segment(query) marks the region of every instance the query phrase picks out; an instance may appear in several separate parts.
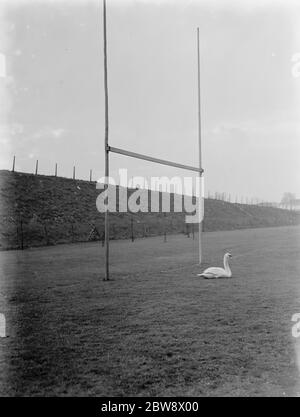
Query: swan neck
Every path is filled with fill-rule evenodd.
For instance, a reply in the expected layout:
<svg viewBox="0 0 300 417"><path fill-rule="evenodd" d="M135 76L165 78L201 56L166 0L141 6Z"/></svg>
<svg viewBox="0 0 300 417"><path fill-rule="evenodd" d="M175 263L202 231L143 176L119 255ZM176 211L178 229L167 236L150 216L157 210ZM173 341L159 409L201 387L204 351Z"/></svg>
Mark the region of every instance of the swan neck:
<svg viewBox="0 0 300 417"><path fill-rule="evenodd" d="M224 257L224 268L226 272L231 272L229 265L229 262L227 257L225 255Z"/></svg>

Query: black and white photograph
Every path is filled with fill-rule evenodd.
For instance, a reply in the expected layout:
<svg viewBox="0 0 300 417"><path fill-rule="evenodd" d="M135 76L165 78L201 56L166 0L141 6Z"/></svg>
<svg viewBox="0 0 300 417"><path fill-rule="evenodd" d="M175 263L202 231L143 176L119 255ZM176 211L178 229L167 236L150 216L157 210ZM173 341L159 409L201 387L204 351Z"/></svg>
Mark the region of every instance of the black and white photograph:
<svg viewBox="0 0 300 417"><path fill-rule="evenodd" d="M300 2L296 0L0 0L0 398L8 398L27 397L94 397L93 413L85 409L86 415L186 412L199 414L205 397L300 397Z"/></svg>

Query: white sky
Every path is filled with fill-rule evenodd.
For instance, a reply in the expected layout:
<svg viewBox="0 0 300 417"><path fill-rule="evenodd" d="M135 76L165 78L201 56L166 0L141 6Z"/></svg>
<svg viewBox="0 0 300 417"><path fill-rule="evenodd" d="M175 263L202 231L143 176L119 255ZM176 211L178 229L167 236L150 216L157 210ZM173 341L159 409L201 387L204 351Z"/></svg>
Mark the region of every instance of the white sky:
<svg viewBox="0 0 300 417"><path fill-rule="evenodd" d="M203 138L203 162L206 190L230 193L232 196L257 197L267 200L279 200L285 190L299 194L300 127L299 116L300 78L292 72L294 55L300 52L299 20L300 1L193 1L107 0L110 125L110 145L197 166L197 95L196 28L200 27L201 47L201 87ZM0 14L0 52L6 56L6 77L0 77L0 144L1 148L0 169L11 168L12 155L16 155L17 171L34 172L35 158L39 159L40 173L53 174L56 161L61 175L70 176L75 162L79 178L88 179L91 167L95 178L103 175L104 151L103 31L102 22L102 1L1 1ZM190 173L120 156L111 155L111 174L116 174L118 168L129 168L129 175L180 175Z"/></svg>

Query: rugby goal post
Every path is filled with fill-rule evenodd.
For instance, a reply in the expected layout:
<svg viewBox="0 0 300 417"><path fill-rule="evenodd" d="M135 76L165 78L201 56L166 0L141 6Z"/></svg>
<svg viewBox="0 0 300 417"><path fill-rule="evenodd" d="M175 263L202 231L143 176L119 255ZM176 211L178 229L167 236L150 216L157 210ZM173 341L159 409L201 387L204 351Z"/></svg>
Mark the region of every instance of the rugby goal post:
<svg viewBox="0 0 300 417"><path fill-rule="evenodd" d="M199 32L199 28L197 28L197 68L198 90L198 134L199 166L197 167L182 164L175 162L157 158L110 146L108 141L109 137L108 97L108 80L107 57L107 32L106 9L106 0L103 0L103 26L104 60L104 85L105 107L105 142L104 146L105 154L105 181L104 188L107 189L109 176L109 154L110 152L119 154L130 157L144 160L159 164L175 167L181 169L198 172L201 179L203 174L202 163L201 134L201 112L200 89L200 55ZM104 280L109 281L109 212L108 208L105 212L105 276ZM202 264L202 221L199 221L199 264ZM199 194L199 199L202 197ZM107 209L108 207L108 201L107 203Z"/></svg>

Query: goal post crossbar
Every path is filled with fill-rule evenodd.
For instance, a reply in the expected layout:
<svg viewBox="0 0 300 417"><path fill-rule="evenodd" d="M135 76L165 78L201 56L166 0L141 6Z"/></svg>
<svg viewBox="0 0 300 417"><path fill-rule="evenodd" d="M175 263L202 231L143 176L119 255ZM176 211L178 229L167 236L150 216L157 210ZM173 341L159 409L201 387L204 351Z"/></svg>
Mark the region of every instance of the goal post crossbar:
<svg viewBox="0 0 300 417"><path fill-rule="evenodd" d="M160 164L174 167L186 170L197 172L201 174L205 171L200 167L195 167L178 163L149 156L142 154L137 153L114 147L108 146L107 147L107 151L110 152L121 154L126 156L144 160Z"/></svg>

